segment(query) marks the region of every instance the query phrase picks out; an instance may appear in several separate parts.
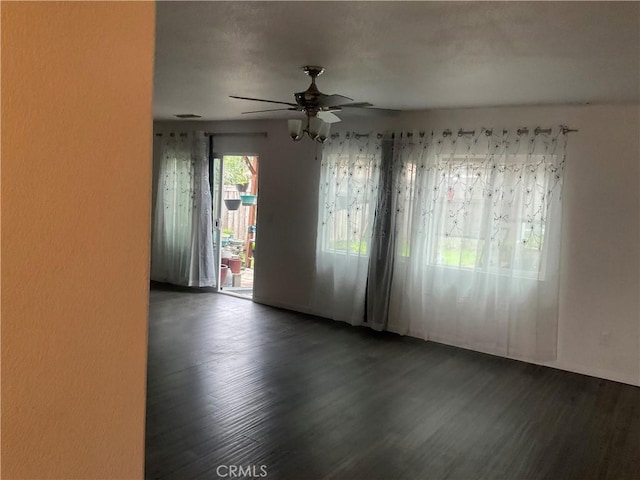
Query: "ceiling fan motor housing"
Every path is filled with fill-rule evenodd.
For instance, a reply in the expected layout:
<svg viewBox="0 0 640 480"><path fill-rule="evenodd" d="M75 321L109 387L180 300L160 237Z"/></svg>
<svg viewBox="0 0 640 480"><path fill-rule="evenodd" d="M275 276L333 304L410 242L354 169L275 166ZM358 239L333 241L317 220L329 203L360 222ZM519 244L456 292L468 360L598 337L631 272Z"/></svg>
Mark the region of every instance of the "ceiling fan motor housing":
<svg viewBox="0 0 640 480"><path fill-rule="evenodd" d="M308 91L296 93L294 95L297 104L304 108L310 108L318 106L320 96L319 92L315 92L307 90Z"/></svg>
<svg viewBox="0 0 640 480"><path fill-rule="evenodd" d="M320 75L324 72L324 68L317 66L304 66L303 70L305 74L311 77L311 84L308 89L302 92L295 93L294 96L297 104L304 108L304 110L308 115L313 116L316 114L319 106L319 101L322 95L322 94L317 87L315 81L316 77Z"/></svg>

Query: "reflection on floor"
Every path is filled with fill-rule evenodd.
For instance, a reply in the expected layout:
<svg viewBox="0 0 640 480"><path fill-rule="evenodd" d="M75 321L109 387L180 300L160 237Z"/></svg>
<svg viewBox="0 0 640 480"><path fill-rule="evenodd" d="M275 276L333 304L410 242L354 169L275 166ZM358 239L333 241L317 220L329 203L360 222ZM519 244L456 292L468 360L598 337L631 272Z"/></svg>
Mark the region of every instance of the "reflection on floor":
<svg viewBox="0 0 640 480"><path fill-rule="evenodd" d="M228 275L224 285L222 286L221 291L224 293L229 293L251 299L253 295L253 282L254 270L251 268L244 268L238 276Z"/></svg>

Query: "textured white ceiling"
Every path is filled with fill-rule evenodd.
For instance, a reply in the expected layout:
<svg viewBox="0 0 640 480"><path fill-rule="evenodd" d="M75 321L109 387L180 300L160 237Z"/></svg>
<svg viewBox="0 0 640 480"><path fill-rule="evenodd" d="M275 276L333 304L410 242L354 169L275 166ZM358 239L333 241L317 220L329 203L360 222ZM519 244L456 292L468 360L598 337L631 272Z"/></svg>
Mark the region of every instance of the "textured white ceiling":
<svg viewBox="0 0 640 480"><path fill-rule="evenodd" d="M338 93L385 108L408 110L435 108L588 103L638 103L640 99L640 2L254 2L238 1L234 2L157 2L157 17L154 110L155 119L169 119L180 113L195 113L211 120L279 118L278 114L240 115L244 111L271 107L271 105L227 98L230 94L293 102L293 92L305 90L310 82L300 69L304 65L323 65L327 70L318 80L318 86L324 93Z"/></svg>

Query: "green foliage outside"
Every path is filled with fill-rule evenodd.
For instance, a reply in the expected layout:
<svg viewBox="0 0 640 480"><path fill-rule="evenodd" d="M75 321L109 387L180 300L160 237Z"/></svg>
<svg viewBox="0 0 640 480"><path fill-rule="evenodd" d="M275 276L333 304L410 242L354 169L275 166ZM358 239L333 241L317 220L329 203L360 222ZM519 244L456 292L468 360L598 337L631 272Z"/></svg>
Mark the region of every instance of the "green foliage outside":
<svg viewBox="0 0 640 480"><path fill-rule="evenodd" d="M251 175L250 171L245 162L242 156L224 156L224 184L226 185L247 184Z"/></svg>
<svg viewBox="0 0 640 480"><path fill-rule="evenodd" d="M479 239L466 239L458 237L459 238L449 238L440 245L438 249L436 264L447 266L452 266L464 268L475 268L482 265L482 250L478 245ZM365 241L360 242L356 241L347 242L346 240L336 240L329 243L329 249L354 254L364 255L368 254L368 243ZM523 247L523 253L527 256L532 256L531 261L535 263L538 259L539 251L539 239L535 239L538 241L532 241L527 245ZM501 253L501 259L509 264L511 259L510 249L504 247ZM400 248L400 255L406 257L409 255L410 249L409 243L404 242Z"/></svg>
<svg viewBox="0 0 640 480"><path fill-rule="evenodd" d="M482 246L478 244L482 240L475 239L453 238L446 241L442 244L438 250L438 264L442 265L466 268L475 268L484 266ZM521 244L519 252L519 268L526 270L537 271L537 265L539 261L541 244L542 238L531 236L526 244ZM500 248L496 259L497 263L500 268L510 268L513 260L513 255L514 245L506 243Z"/></svg>
<svg viewBox="0 0 640 480"><path fill-rule="evenodd" d="M445 248L440 251L442 265L453 266L458 266L468 268L472 268L476 266L476 262L477 252L473 249L469 248L460 250L459 248Z"/></svg>
<svg viewBox="0 0 640 480"><path fill-rule="evenodd" d="M437 257L437 264L451 266L466 268L474 268L476 264L478 252L481 248L478 244L479 239L474 239L459 237L450 237L443 240L437 248L438 259Z"/></svg>
<svg viewBox="0 0 640 480"><path fill-rule="evenodd" d="M368 250L366 242L351 241L349 244L348 253L358 254L362 255L367 254ZM347 251L347 240L338 240L330 243L330 249L338 251Z"/></svg>

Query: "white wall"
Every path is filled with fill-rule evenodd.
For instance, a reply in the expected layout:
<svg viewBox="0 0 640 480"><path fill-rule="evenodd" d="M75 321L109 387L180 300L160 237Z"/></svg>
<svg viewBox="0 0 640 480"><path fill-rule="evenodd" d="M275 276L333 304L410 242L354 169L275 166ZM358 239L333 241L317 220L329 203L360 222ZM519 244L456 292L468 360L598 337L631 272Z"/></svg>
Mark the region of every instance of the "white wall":
<svg viewBox="0 0 640 480"><path fill-rule="evenodd" d="M457 109L406 113L377 120L345 120L333 128L354 130L360 133L395 128L425 129L494 127L545 126L564 124L580 130L569 137L563 204L564 209L558 359L548 364L555 367L633 384L640 385L640 310L639 306L640 228L639 179L640 175L639 106L558 106L487 109ZM306 139L295 143L288 139L285 120L242 122L179 122L156 123L156 130L184 131L193 127L213 131L268 131L268 138L216 138L216 152L221 153L254 153L260 155L258 222L258 251L254 297L259 302L308 313L314 272L315 238L320 153L315 142Z"/></svg>

